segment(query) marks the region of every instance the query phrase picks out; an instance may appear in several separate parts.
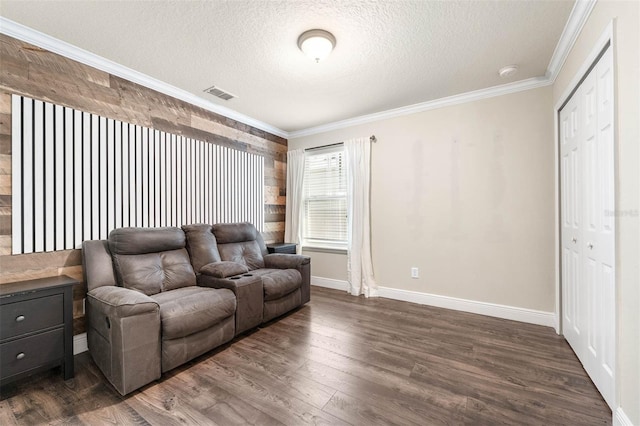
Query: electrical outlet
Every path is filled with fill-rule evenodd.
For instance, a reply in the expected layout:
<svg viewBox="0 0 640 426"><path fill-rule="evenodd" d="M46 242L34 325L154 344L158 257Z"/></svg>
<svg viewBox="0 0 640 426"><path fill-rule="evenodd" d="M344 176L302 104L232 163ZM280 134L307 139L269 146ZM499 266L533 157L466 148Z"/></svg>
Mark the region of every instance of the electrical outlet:
<svg viewBox="0 0 640 426"><path fill-rule="evenodd" d="M411 277L415 279L419 278L419 271L418 267L412 267L411 270Z"/></svg>

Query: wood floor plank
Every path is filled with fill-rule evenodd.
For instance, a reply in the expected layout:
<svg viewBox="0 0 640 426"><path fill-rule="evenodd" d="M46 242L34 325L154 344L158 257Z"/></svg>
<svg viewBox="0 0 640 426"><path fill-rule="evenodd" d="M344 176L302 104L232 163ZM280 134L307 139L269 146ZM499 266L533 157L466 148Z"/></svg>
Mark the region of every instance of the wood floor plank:
<svg viewBox="0 0 640 426"><path fill-rule="evenodd" d="M335 393L335 389L309 379L296 373L297 369L286 372L278 372L270 367L268 360L270 358L268 353L264 352L260 357L260 362L244 359L238 356L238 351L229 350L224 352L224 356L218 357L217 361L240 372L253 380L260 381L268 384L274 391L282 391L295 396L305 402L319 409L323 408Z"/></svg>
<svg viewBox="0 0 640 426"><path fill-rule="evenodd" d="M147 386L142 391L130 396L127 400L128 404L152 424L174 425L195 424L203 424L212 423L198 407L190 394L188 386L180 387L171 384L176 382L173 377L154 386Z"/></svg>
<svg viewBox="0 0 640 426"><path fill-rule="evenodd" d="M105 404L100 408L93 409L81 412L71 418L64 420L66 424L78 422L85 425L101 425L105 424L114 425L137 425L146 426L150 424L144 417L130 406L127 402L116 399L112 399L110 404Z"/></svg>
<svg viewBox="0 0 640 426"><path fill-rule="evenodd" d="M212 358L203 363L207 366L204 374L218 382L219 387L237 396L247 400L255 407L284 424L346 424L337 418L321 410L302 400L304 396L296 393L272 383L265 378L259 379L220 363Z"/></svg>
<svg viewBox="0 0 640 426"><path fill-rule="evenodd" d="M414 363L403 355L390 352L378 349L368 341L359 338L353 333L333 334L332 338L326 334L318 333L318 327L298 327L291 325L296 323L289 322L288 326L286 330L269 330L269 335L256 336L261 339L270 339L279 337L286 337L289 344L299 344L305 347L320 348L355 358L363 362L391 370L398 374L408 376L412 369ZM355 346L359 350L354 350Z"/></svg>
<svg viewBox="0 0 640 426"><path fill-rule="evenodd" d="M274 374L283 375L296 370L307 360L304 357L294 358L285 354L279 354L276 352L265 351L264 348L256 344L255 340L251 339L239 339L228 349L224 352L225 358L236 363L243 362Z"/></svg>
<svg viewBox="0 0 640 426"><path fill-rule="evenodd" d="M450 370L441 369L442 364L436 365L426 368L417 364L413 377L428 384L437 383L454 393L465 395L480 404L485 403L491 408L501 407L504 412L511 416L510 421L517 421L517 415L522 412L527 412L527 419L533 424L544 423L547 418L552 418L556 421L562 421L566 424L573 422L584 424L592 423L592 415L584 407L580 412L576 412L566 405L567 398L558 403L557 396L537 387L529 385L525 380L515 383L511 380L492 377L474 372L458 370L454 380L451 380ZM555 413L551 417L549 413Z"/></svg>
<svg viewBox="0 0 640 426"><path fill-rule="evenodd" d="M388 412L389 416L403 418L406 423L421 423L427 420L435 424L447 424L459 418L466 402L466 397L451 394L443 389L432 387L422 388L417 392L413 392L413 389L400 389L397 384L384 382L374 375L364 377L316 362L310 361L304 366L300 368L299 373L320 382L338 389L343 393L358 399L366 406L375 406Z"/></svg>
<svg viewBox="0 0 640 426"><path fill-rule="evenodd" d="M254 407L245 400L241 399L217 386L217 381L198 373L198 362L188 368L180 368L180 372L171 378L171 386L178 392L188 395L190 405L205 414L205 417L211 420L210 424L218 424L222 425L237 424L280 425L283 424Z"/></svg>
<svg viewBox="0 0 640 426"><path fill-rule="evenodd" d="M27 394L19 394L9 400L9 405L17 421L22 424L37 424L46 423L58 418L68 417L73 414L69 409L68 405L60 403L55 394L50 392L46 389L36 387Z"/></svg>
<svg viewBox="0 0 640 426"><path fill-rule="evenodd" d="M420 360L420 353L434 354L449 358L465 360L473 355L473 344L466 338L459 341L446 342L435 339L426 333L422 333L418 334L406 332L400 327L392 325L379 323L372 321L360 323L355 333L362 336L373 344L388 351L397 353L406 356L412 353L414 361Z"/></svg>
<svg viewBox="0 0 640 426"><path fill-rule="evenodd" d="M8 426L17 425L18 423L16 419L12 409L9 405L9 403L5 400L0 402L0 424Z"/></svg>
<svg viewBox="0 0 640 426"><path fill-rule="evenodd" d="M577 377L561 374L542 368L523 365L513 366L503 363L488 362L477 358L464 362L425 354L423 358L417 362L411 375L412 377L421 376L432 382L436 381L436 377L440 372L457 371L456 375L446 374L443 381L449 384L460 383L468 385L468 380L478 377L496 383L504 383L525 387L536 388L551 394L561 394L564 400L579 399L593 394L594 390L593 384L587 377Z"/></svg>
<svg viewBox="0 0 640 426"><path fill-rule="evenodd" d="M160 379L122 398L105 379L87 353L76 355L75 379L63 381L58 370L44 372L0 388L0 425L58 424L71 425L129 424L174 425L196 424L217 425L387 424L454 425L530 425L553 424L576 425L611 425L611 412L566 342L550 328L393 300L352 297L343 292L313 287L311 303L163 375Z"/></svg>
<svg viewBox="0 0 640 426"><path fill-rule="evenodd" d="M324 408L325 411L350 423L356 425L378 425L401 424L422 424L420 423L415 423L408 419L397 415L391 410L389 410L386 403L374 404L368 403L350 395L338 391L331 399Z"/></svg>

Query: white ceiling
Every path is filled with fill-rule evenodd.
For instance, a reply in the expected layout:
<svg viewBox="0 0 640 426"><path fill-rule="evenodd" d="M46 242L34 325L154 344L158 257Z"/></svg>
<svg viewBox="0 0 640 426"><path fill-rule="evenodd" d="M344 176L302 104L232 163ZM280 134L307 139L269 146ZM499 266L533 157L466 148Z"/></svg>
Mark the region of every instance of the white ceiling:
<svg viewBox="0 0 640 426"><path fill-rule="evenodd" d="M130 1L1 1L0 14L6 18L71 44L285 131L291 132L342 120L544 75L574 3L570 0L550 1L532 0L474 1L326 0ZM334 52L323 62L317 65L298 50L296 40L301 33L314 27L331 31L338 41ZM231 101L223 101L202 92L213 84L239 96ZM499 77L496 70L510 63L520 67L516 75L506 80Z"/></svg>

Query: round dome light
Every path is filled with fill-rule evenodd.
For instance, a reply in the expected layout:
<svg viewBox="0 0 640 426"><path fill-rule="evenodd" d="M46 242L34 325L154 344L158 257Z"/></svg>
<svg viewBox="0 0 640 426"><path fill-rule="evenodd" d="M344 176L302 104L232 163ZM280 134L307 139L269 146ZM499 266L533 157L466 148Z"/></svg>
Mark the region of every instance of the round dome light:
<svg viewBox="0 0 640 426"><path fill-rule="evenodd" d="M497 73L501 76L499 77L505 78L509 77L513 75L517 72L518 68L517 65L509 65L502 68Z"/></svg>
<svg viewBox="0 0 640 426"><path fill-rule="evenodd" d="M309 30L300 35L298 39L298 46L302 52L303 52L317 63L325 59L331 52L335 46L336 40L334 36L327 31L319 29L312 29L314 30Z"/></svg>

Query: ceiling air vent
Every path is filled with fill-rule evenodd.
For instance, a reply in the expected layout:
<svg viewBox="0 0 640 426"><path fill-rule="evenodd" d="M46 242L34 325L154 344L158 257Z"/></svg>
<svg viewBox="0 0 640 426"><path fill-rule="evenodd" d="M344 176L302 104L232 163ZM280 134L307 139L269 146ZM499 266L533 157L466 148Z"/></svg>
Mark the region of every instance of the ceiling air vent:
<svg viewBox="0 0 640 426"><path fill-rule="evenodd" d="M215 86L213 86L209 88L204 90L205 92L217 97L226 101L237 97L238 96L234 95Z"/></svg>

